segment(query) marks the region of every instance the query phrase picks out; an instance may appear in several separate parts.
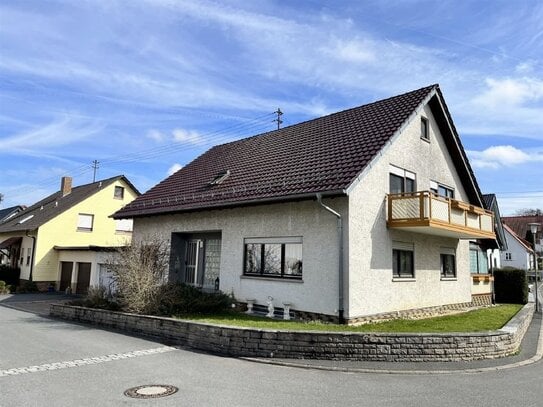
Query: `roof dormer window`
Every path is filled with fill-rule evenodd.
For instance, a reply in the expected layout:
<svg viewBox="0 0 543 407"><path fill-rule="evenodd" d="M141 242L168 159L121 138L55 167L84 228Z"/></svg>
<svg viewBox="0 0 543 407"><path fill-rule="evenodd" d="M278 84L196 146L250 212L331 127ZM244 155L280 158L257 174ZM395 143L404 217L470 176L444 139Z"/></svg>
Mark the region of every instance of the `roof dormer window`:
<svg viewBox="0 0 543 407"><path fill-rule="evenodd" d="M209 182L209 185L212 186L218 185L220 184L229 177L230 173L229 169L218 173L213 180Z"/></svg>

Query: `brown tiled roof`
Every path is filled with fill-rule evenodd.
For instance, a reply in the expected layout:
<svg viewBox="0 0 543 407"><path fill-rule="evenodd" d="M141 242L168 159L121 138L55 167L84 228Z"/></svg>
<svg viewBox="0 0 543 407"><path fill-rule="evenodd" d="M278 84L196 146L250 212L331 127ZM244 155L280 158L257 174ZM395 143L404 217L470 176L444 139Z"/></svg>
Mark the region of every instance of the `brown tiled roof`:
<svg viewBox="0 0 543 407"><path fill-rule="evenodd" d="M139 193L123 175L114 177L88 184L74 187L69 194L62 196L62 192L58 191L20 212L15 216L0 224L0 233L30 230L35 230L45 223L92 195L100 189L109 185L117 180L122 179L130 185L136 193ZM20 222L28 217L28 221Z"/></svg>
<svg viewBox="0 0 543 407"><path fill-rule="evenodd" d="M436 90L440 95L438 84L421 89L270 132L226 144L215 146L177 172L158 184L116 213L114 218L145 216L155 214L233 206L238 205L309 198L319 192L331 195L341 195L362 171L430 94ZM211 186L210 182L226 170L230 173L222 183Z"/></svg>
<svg viewBox="0 0 543 407"><path fill-rule="evenodd" d="M543 215L535 215L531 216L522 216L502 217L502 222L506 224L521 238L531 242L533 238L530 230L529 223L539 223L540 225L537 235L541 237L543 225Z"/></svg>
<svg viewBox="0 0 543 407"><path fill-rule="evenodd" d="M506 224L504 224L504 229L508 231L514 239L515 239L529 252L533 252L533 250L530 243L526 240L518 235L515 231Z"/></svg>

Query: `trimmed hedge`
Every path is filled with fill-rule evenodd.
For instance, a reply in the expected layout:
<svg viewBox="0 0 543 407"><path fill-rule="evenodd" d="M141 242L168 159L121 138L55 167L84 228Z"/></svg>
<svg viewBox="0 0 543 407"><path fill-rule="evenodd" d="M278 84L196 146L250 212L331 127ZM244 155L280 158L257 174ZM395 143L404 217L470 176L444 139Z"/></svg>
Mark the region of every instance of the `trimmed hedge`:
<svg viewBox="0 0 543 407"><path fill-rule="evenodd" d="M7 285L11 285L15 286L19 285L20 271L20 269L16 267L12 267L7 265L0 265L0 280L4 281Z"/></svg>
<svg viewBox="0 0 543 407"><path fill-rule="evenodd" d="M509 269L494 269L494 287L497 304L498 303L526 304L528 301L528 282L525 270L507 268Z"/></svg>

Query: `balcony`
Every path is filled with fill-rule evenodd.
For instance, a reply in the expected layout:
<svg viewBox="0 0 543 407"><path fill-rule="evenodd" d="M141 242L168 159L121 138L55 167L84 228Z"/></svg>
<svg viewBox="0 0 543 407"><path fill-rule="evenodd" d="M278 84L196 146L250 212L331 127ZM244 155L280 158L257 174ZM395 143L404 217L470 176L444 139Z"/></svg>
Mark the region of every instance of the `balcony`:
<svg viewBox="0 0 543 407"><path fill-rule="evenodd" d="M428 191L420 191L418 192L388 195L388 208L387 227L407 231L463 239L495 239L493 212L484 209L467 203L440 196Z"/></svg>

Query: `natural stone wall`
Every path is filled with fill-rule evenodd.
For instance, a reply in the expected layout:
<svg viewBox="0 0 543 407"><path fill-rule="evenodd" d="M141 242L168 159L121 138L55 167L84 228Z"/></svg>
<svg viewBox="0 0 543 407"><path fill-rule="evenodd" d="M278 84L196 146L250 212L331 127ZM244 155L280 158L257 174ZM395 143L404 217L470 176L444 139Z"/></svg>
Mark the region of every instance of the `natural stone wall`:
<svg viewBox="0 0 543 407"><path fill-rule="evenodd" d="M302 332L250 329L211 325L167 318L131 314L56 304L51 304L51 316L125 331L162 340L169 343L229 356L323 359L372 361L452 361L496 358L511 355L517 351L533 316L534 304L527 304L502 330L479 333L445 334L421 334Z"/></svg>

